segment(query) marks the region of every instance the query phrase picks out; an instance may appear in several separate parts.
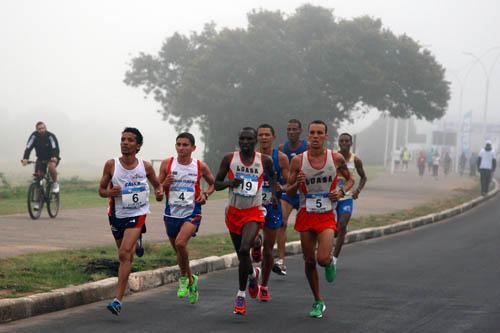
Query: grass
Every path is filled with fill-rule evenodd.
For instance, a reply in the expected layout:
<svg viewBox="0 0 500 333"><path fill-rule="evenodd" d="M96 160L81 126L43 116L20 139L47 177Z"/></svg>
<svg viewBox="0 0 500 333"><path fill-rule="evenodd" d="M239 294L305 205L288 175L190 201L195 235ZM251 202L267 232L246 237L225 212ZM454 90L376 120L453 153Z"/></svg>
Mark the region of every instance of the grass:
<svg viewBox="0 0 500 333"><path fill-rule="evenodd" d="M115 246L97 248L57 251L24 255L0 260L0 298L13 298L103 279L108 277L117 276L118 264ZM461 189L456 191L453 197L425 205L388 214L354 218L349 225L350 230L381 226L424 215L450 208L477 197L477 189ZM192 239L189 244L190 258L193 259L216 255L228 254L234 251L230 238L226 233L217 235L199 236ZM159 267L175 265L176 261L175 254L168 243L145 243L145 257L135 259L132 269L133 272L153 269ZM291 226L288 230L288 241L299 240L298 235Z"/></svg>

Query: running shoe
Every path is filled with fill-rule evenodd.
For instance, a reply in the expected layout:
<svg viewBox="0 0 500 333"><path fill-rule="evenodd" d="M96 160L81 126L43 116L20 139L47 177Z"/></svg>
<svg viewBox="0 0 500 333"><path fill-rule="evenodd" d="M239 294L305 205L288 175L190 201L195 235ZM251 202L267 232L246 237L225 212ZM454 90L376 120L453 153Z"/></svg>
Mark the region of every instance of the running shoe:
<svg viewBox="0 0 500 333"><path fill-rule="evenodd" d="M253 278L249 277L248 290L251 298L256 298L259 292L259 284L258 284L260 273L260 269L259 267L255 267L254 270L255 274L255 278Z"/></svg>
<svg viewBox="0 0 500 333"><path fill-rule="evenodd" d="M326 305L325 305L324 301L318 301L313 304L313 307L309 314L311 316L309 317L318 318L322 318L323 314L323 313L326 309Z"/></svg>
<svg viewBox="0 0 500 333"><path fill-rule="evenodd" d="M233 313L235 314L244 315L246 314L246 302L245 297L239 296L238 295L235 301L234 309Z"/></svg>
<svg viewBox="0 0 500 333"><path fill-rule="evenodd" d="M262 236L259 234L256 239L255 244L251 249L251 255L253 262L258 263L262 261Z"/></svg>
<svg viewBox="0 0 500 333"><path fill-rule="evenodd" d="M122 306L120 301L119 301L115 298L112 302L107 305L107 309L113 314L118 316L120 314Z"/></svg>
<svg viewBox="0 0 500 333"><path fill-rule="evenodd" d="M336 276L336 266L332 261L329 265L325 266L325 277L327 281L327 282L331 283L335 280Z"/></svg>
<svg viewBox="0 0 500 333"><path fill-rule="evenodd" d="M262 286L260 286L259 289L258 299L263 302L267 302L271 300L271 297L267 285L266 287Z"/></svg>
<svg viewBox="0 0 500 333"><path fill-rule="evenodd" d="M189 281L188 277L184 276L181 276L179 280L179 285L177 293L177 295L179 298L183 298L187 296L188 296L189 291L188 288Z"/></svg>
<svg viewBox="0 0 500 333"><path fill-rule="evenodd" d="M287 275L286 266L280 262L277 262L273 265L272 270L273 272L277 274L282 276L286 276Z"/></svg>
<svg viewBox="0 0 500 333"><path fill-rule="evenodd" d="M137 240L136 243L135 253L138 257L142 257L144 254L144 248L143 246L142 233Z"/></svg>
<svg viewBox="0 0 500 333"><path fill-rule="evenodd" d="M59 193L60 189L59 183L55 182L52 185L52 192L55 193Z"/></svg>
<svg viewBox="0 0 500 333"><path fill-rule="evenodd" d="M198 281L199 279L197 275L192 275L193 281L191 285L190 287L189 285L189 301L192 305L193 304L197 303L199 295L198 288Z"/></svg>

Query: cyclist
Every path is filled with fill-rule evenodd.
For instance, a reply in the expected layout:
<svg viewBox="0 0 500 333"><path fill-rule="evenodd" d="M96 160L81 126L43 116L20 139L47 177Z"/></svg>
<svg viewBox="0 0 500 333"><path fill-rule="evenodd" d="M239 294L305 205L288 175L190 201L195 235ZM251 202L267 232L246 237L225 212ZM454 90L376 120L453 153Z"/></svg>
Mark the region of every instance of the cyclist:
<svg viewBox="0 0 500 333"><path fill-rule="evenodd" d="M35 173L45 173L48 167L49 173L53 181L52 191L55 193L59 193L59 185L57 181L57 172L56 168L59 163L60 159L59 155L60 151L58 141L55 135L47 130L45 123L41 121L38 121L35 126L36 130L29 137L23 157L21 162L23 166L27 165L31 151L35 148L37 159L35 166Z"/></svg>

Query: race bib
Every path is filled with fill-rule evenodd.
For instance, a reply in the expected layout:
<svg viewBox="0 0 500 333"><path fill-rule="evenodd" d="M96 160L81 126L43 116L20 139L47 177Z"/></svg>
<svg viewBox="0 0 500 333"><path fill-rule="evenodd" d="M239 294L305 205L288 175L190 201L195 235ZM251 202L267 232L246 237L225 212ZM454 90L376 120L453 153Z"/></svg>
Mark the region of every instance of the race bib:
<svg viewBox="0 0 500 333"><path fill-rule="evenodd" d="M170 205L179 206L188 206L193 205L195 198L195 194L193 190L192 189L188 189L182 190L183 189L178 189L174 191L171 190L169 193L169 198L168 200Z"/></svg>
<svg viewBox="0 0 500 333"><path fill-rule="evenodd" d="M312 213L324 213L333 210L333 206L331 201L328 196L329 193L317 193L313 194L306 194L306 211Z"/></svg>
<svg viewBox="0 0 500 333"><path fill-rule="evenodd" d="M270 205L272 202L271 197L272 199L272 194L271 189L270 187L262 187L262 205Z"/></svg>
<svg viewBox="0 0 500 333"><path fill-rule="evenodd" d="M247 197L251 197L256 195L257 194L258 186L258 178L257 176L247 175L236 175L236 178L243 179L243 182L237 187L233 189L233 193L243 196Z"/></svg>
<svg viewBox="0 0 500 333"><path fill-rule="evenodd" d="M128 209L136 209L141 207L147 204L149 200L149 193L147 185L137 185L133 186L127 186L122 189L122 202L123 208Z"/></svg>

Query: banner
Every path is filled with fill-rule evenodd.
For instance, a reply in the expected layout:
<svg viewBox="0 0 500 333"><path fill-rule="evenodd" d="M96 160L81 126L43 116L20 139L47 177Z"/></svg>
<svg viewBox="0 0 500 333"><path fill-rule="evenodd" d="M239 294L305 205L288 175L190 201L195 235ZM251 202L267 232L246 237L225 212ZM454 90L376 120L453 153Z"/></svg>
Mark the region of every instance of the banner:
<svg viewBox="0 0 500 333"><path fill-rule="evenodd" d="M468 157L470 153L471 138L472 116L472 111L470 111L466 113L465 112L462 124L462 135L461 142L462 152L464 152Z"/></svg>

